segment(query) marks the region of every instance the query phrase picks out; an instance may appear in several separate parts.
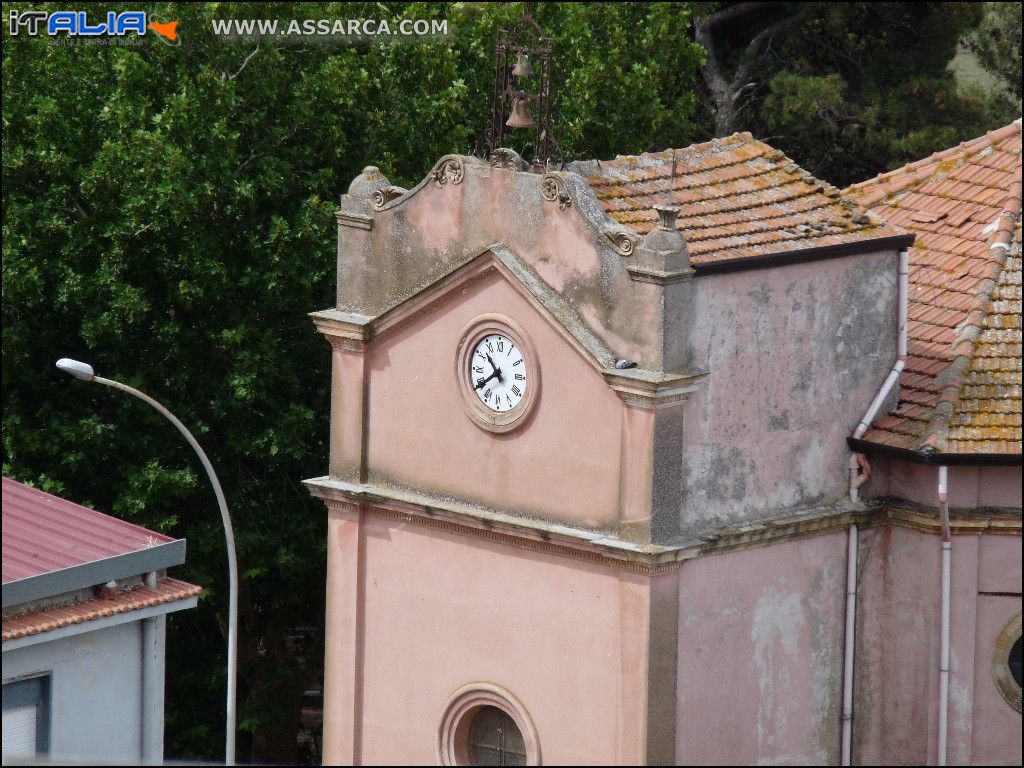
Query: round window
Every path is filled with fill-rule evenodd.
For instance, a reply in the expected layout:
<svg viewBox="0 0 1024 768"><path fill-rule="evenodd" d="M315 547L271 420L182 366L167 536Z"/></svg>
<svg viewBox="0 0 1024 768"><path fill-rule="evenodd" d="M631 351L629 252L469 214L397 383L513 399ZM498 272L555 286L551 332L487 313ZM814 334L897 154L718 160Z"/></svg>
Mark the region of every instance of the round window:
<svg viewBox="0 0 1024 768"><path fill-rule="evenodd" d="M540 747L536 732L526 711L511 693L495 685L484 683L478 683L463 687L451 697L444 712L438 734L438 757L442 765L508 766L541 765Z"/></svg>
<svg viewBox="0 0 1024 768"><path fill-rule="evenodd" d="M1004 628L997 639L993 661L993 673L997 687L1008 703L1019 713L1022 709L1022 656L1021 633L1021 614L1017 614Z"/></svg>
<svg viewBox="0 0 1024 768"><path fill-rule="evenodd" d="M1014 642L1010 650L1007 661L1011 676L1019 689L1022 687L1022 644L1021 637L1018 636Z"/></svg>
<svg viewBox="0 0 1024 768"><path fill-rule="evenodd" d="M521 766L526 764L526 752L522 734L510 715L497 707L486 705L478 708L472 715L468 731L467 748L466 752L473 766Z"/></svg>

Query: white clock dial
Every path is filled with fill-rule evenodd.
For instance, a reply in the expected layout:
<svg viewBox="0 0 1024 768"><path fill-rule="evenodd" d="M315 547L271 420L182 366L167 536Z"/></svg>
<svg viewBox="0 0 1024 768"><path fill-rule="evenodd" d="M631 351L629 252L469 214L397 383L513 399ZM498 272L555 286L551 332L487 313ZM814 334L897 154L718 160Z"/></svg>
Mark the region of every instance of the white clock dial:
<svg viewBox="0 0 1024 768"><path fill-rule="evenodd" d="M529 385L527 364L522 353L509 337L500 333L493 333L481 338L470 356L468 373L471 387L480 401L492 411L503 413L512 410L521 402Z"/></svg>

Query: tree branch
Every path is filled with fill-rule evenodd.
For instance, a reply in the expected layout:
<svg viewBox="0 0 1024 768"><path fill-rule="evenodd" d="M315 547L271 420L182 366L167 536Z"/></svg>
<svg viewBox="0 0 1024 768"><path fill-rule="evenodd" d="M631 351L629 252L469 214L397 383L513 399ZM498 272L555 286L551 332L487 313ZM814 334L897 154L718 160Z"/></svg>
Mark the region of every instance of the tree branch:
<svg viewBox="0 0 1024 768"><path fill-rule="evenodd" d="M805 18L809 14L810 3L800 11L793 15L768 26L756 35L747 46L738 66L732 82L734 84L749 80L753 73L754 67L758 59L771 42L775 35Z"/></svg>
<svg viewBox="0 0 1024 768"><path fill-rule="evenodd" d="M727 87L727 83L717 59L716 53L711 30L713 25L708 23L706 19L695 19L694 24L695 41L705 49L707 57L707 63L700 68L701 76L717 101L720 95L724 96Z"/></svg>
<svg viewBox="0 0 1024 768"><path fill-rule="evenodd" d="M238 69L232 75L228 76L224 73L222 73L222 77L233 81L239 76L259 50L261 46L258 44L246 57Z"/></svg>
<svg viewBox="0 0 1024 768"><path fill-rule="evenodd" d="M775 35L804 19L816 4L806 4L802 9L788 17L769 25L756 34L747 45L731 78L723 70L717 55L713 32L715 28L726 23L769 8L778 8L778 3L762 2L748 2L728 6L706 17L694 19L694 40L705 49L707 58L705 65L700 68L702 79L710 92L718 135L725 135L737 129L737 115L747 104L761 79L755 76L756 65L770 47Z"/></svg>
<svg viewBox="0 0 1024 768"><path fill-rule="evenodd" d="M736 19L765 8L778 6L778 3L772 2L744 2L735 4L719 10L700 21L710 27L714 27L726 22Z"/></svg>

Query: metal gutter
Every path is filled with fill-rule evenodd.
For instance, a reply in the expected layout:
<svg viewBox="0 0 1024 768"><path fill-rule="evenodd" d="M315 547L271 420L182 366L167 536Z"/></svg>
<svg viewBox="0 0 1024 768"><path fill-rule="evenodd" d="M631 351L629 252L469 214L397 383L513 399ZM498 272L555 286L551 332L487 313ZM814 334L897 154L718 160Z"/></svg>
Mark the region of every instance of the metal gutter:
<svg viewBox="0 0 1024 768"><path fill-rule="evenodd" d="M2 589L2 607L6 608L122 579L168 568L185 563L186 540L180 539L133 552L92 561L4 583Z"/></svg>
<svg viewBox="0 0 1024 768"><path fill-rule="evenodd" d="M860 453L871 453L889 456L931 466L1019 466L1023 463L1021 454L978 453L974 454L926 453L868 441L848 436L847 442L851 450Z"/></svg>

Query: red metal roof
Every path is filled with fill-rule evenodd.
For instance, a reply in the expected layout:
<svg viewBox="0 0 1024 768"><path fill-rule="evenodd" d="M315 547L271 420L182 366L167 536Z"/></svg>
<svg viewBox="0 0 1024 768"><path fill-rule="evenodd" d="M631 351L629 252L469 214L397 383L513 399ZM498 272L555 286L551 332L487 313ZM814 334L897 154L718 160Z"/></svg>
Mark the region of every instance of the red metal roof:
<svg viewBox="0 0 1024 768"><path fill-rule="evenodd" d="M2 580L3 584L121 555L133 553L175 541L172 537L143 528L30 487L5 477L2 484Z"/></svg>
<svg viewBox="0 0 1024 768"><path fill-rule="evenodd" d="M633 156L621 156L609 161L589 161L569 167L583 173L609 217L641 233L649 232L658 222L654 206L670 201L681 208L678 225L685 237L692 262L697 266L717 261L764 256L903 235L902 231L867 213L836 188L814 177L783 154L745 132L680 149Z"/></svg>
<svg viewBox="0 0 1024 768"><path fill-rule="evenodd" d="M908 359L900 381L899 405L894 411L879 418L864 438L868 441L910 450L957 454L1021 455L1021 347L1021 120L985 135L849 188L845 193L894 226L917 233L916 243L910 251Z"/></svg>

